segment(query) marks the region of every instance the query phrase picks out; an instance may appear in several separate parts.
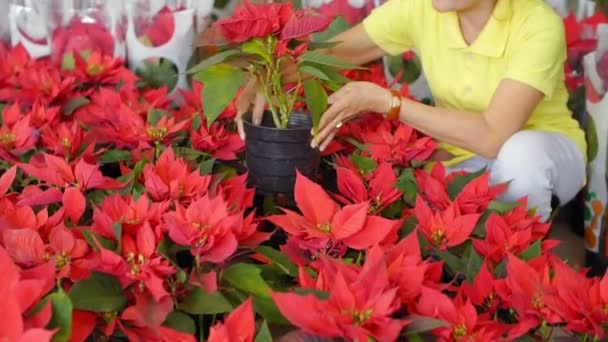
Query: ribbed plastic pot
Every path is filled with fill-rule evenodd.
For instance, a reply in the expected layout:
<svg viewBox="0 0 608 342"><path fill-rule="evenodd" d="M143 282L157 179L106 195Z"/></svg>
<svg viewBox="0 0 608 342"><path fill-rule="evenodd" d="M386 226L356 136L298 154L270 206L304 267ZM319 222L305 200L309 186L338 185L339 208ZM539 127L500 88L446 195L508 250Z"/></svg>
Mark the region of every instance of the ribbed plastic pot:
<svg viewBox="0 0 608 342"><path fill-rule="evenodd" d="M317 175L320 163L320 151L310 147L312 137L310 132L313 125L311 115L304 113L292 113L287 129L275 128L271 113L267 112L264 116L261 124L257 126L251 123L251 114L245 114L243 118L246 141L246 161L248 169L248 180L250 185L255 187L257 192L262 195L283 194L293 195L297 170L306 177L314 179Z"/></svg>

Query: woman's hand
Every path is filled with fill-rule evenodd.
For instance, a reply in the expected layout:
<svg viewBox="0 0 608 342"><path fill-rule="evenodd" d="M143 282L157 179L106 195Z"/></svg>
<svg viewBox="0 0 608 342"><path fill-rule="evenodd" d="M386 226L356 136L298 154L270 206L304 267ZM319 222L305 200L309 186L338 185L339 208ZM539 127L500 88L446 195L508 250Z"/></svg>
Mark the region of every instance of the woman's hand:
<svg viewBox="0 0 608 342"><path fill-rule="evenodd" d="M328 146L343 123L354 118L358 115L364 112L375 112L385 114L390 111L391 93L389 90L371 82L352 82L347 84L329 97L328 102L330 105L329 109L324 113L319 124L318 131L313 140L311 146L314 148L318 146L322 152Z"/></svg>
<svg viewBox="0 0 608 342"><path fill-rule="evenodd" d="M236 120L238 132L242 140L245 140L245 136L242 118L243 115L251 111L252 115L252 123L255 125L259 125L262 120L266 102L261 86L255 77L252 77L247 83L241 94L236 101L236 105L237 111Z"/></svg>

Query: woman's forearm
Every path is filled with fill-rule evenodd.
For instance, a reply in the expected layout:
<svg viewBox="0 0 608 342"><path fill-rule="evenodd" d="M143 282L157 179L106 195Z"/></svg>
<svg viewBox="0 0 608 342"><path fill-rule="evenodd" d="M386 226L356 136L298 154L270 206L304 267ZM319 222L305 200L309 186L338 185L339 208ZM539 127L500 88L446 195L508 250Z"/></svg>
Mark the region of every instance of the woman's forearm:
<svg viewBox="0 0 608 342"><path fill-rule="evenodd" d="M491 159L495 158L502 145L508 137L494 129L488 123L484 116L480 113L434 107L403 98L401 108L400 119L404 122L416 129L440 141L458 146L481 156Z"/></svg>

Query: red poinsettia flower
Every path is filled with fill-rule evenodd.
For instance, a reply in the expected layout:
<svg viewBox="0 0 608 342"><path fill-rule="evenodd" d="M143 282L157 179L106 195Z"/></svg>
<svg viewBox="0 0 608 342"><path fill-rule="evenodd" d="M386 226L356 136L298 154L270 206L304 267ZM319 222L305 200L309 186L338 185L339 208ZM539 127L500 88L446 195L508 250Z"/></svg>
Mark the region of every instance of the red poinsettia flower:
<svg viewBox="0 0 608 342"><path fill-rule="evenodd" d="M341 167L336 167L338 188L341 194L335 197L343 204L355 204L369 201L371 204L369 209L371 213L380 213L389 206L397 201L403 195L401 191L394 187L397 182L397 178L391 165L387 163L381 163L367 179L367 187L364 181L358 174L349 169Z"/></svg>
<svg viewBox="0 0 608 342"><path fill-rule="evenodd" d="M137 37L144 42L144 44L156 47L166 44L173 37L175 28L175 21L173 12L169 7L165 6L160 9L156 15L150 20L146 18L136 19L134 24Z"/></svg>
<svg viewBox="0 0 608 342"><path fill-rule="evenodd" d="M226 180L221 184L219 192L223 194L224 199L229 203L231 212L235 213L252 207L255 193L255 189L251 188L247 188L247 173L242 175L232 177Z"/></svg>
<svg viewBox="0 0 608 342"><path fill-rule="evenodd" d="M486 261L484 263L473 280L472 284L464 282L461 286L462 291L473 304L484 309L485 312L492 314L495 312L499 304L499 299L496 294L494 283L495 283L495 279L488 269Z"/></svg>
<svg viewBox="0 0 608 342"><path fill-rule="evenodd" d="M558 313L563 311L563 303L555 299L555 289L551 287L550 270L545 261L534 266L523 261L512 255L509 255L507 265L507 275L506 279L498 279L495 284L497 293L505 304L517 312L518 318L518 322L509 332L509 338L516 338L526 333L531 329L538 326L543 320L550 324L556 324L565 321Z"/></svg>
<svg viewBox="0 0 608 342"><path fill-rule="evenodd" d="M24 279L19 269L13 262L2 246L0 246L0 273L1 271L4 279L0 283L0 304L2 308L3 324L0 325L0 340L20 342L41 342L50 341L55 332L54 330L46 330L42 328L47 325L51 317L49 314L44 322L40 322L40 327L26 327L26 323L23 315L31 308L32 304L36 303L51 289L44 284L50 280L51 287L54 283L54 268L47 268L50 272L46 272L47 279L44 279L45 273L39 274L39 278Z"/></svg>
<svg viewBox="0 0 608 342"><path fill-rule="evenodd" d="M211 198L207 195L193 202L186 209L177 203L175 212L170 212L164 215L165 226L171 239L180 245L189 246L192 254L199 260L217 263L223 262L235 252L238 244L234 232L239 229L241 216L230 214L226 202L220 197Z"/></svg>
<svg viewBox="0 0 608 342"><path fill-rule="evenodd" d="M35 147L38 137L32 124L30 115L22 115L17 104L5 108L2 114L2 123L0 126L0 151L4 150L4 151L16 156L20 156Z"/></svg>
<svg viewBox="0 0 608 342"><path fill-rule="evenodd" d="M56 29L52 34L52 49L54 61L62 61L65 53L80 53L89 50L96 50L105 55L113 55L115 45L113 36L105 26L104 22L91 22L89 18L81 18L75 15L67 26Z"/></svg>
<svg viewBox="0 0 608 342"><path fill-rule="evenodd" d="M483 213L487 208L490 202L497 199L497 197L507 190L508 184L502 184L493 186L489 186L490 176L489 172L487 172L477 177L471 181L464 187L455 200L459 209L462 214L468 214Z"/></svg>
<svg viewBox="0 0 608 342"><path fill-rule="evenodd" d="M222 19L215 23L221 30L225 38L234 43L240 43L255 38L260 38L279 33L288 21L293 17L294 13L293 7L291 3L282 3L252 4L245 0L242 6L238 7L230 18Z"/></svg>
<svg viewBox="0 0 608 342"><path fill-rule="evenodd" d="M170 145L179 138L175 136L186 127L190 123L187 119L176 123L173 117L164 116L155 124L148 124L145 131L145 134L142 135L141 139L149 143L160 143L164 145Z"/></svg>
<svg viewBox="0 0 608 342"><path fill-rule="evenodd" d="M434 335L438 337L438 341L485 341L490 342L499 340L506 329L498 324L488 324L487 317L485 319L479 316L475 308L469 300L463 301L462 297L458 297L453 302L449 297L437 290L428 288L423 288L420 298L416 307L419 314L425 316L439 319L447 323L448 327L441 327L433 330Z"/></svg>
<svg viewBox="0 0 608 342"><path fill-rule="evenodd" d="M189 171L189 168L185 160L181 158L176 158L172 148L170 147L162 153L155 165L151 164L147 164L144 168L143 173L145 186L148 193L153 200L158 202L170 200L183 201L187 201L203 195L207 193L211 180L209 176L201 176L199 170Z"/></svg>
<svg viewBox="0 0 608 342"><path fill-rule="evenodd" d="M415 214L419 224L418 226L420 231L430 243L441 249L445 249L460 245L471 235L481 214L476 214L460 215L454 205L450 206L446 210L434 212L421 197L416 197Z"/></svg>
<svg viewBox="0 0 608 342"><path fill-rule="evenodd" d="M252 298L250 297L227 316L224 323L218 323L210 329L208 342L254 342L255 326Z"/></svg>
<svg viewBox="0 0 608 342"><path fill-rule="evenodd" d="M191 138L193 146L197 149L203 152L209 153L212 157L223 160L233 160L238 159L237 154L243 151L245 146L243 141L236 132L227 129L225 123L219 122L214 122L209 129L203 123L198 131L192 130L191 133Z"/></svg>
<svg viewBox="0 0 608 342"><path fill-rule="evenodd" d="M333 278L328 300L322 300L314 295L301 296L293 293L281 293L273 292L272 296L279 309L288 321L307 332L321 337L336 338L344 338L350 340L366 341L369 337L381 341L392 341L396 340L401 330L408 322L390 317L400 308L397 298L397 288L391 287L388 281L384 259L380 250L376 248L368 253L368 257L363 267L353 279L347 279L342 270L338 269Z"/></svg>
<svg viewBox="0 0 608 342"><path fill-rule="evenodd" d="M82 87L78 89L80 94L86 96L96 92L98 87L104 87L111 88L119 85L128 89L133 89L137 79L135 75L126 68L123 61L104 54L97 50L93 50L88 54L84 54L78 53L74 54L75 65L73 71L67 73L73 76Z"/></svg>
<svg viewBox="0 0 608 342"><path fill-rule="evenodd" d="M475 249L480 255L497 263L504 259L508 254L512 253L516 255L522 252L534 242L530 226L521 230L515 230L507 224L504 218L494 213L492 213L486 222L486 233L485 240L473 240L473 245Z"/></svg>
<svg viewBox="0 0 608 342"><path fill-rule="evenodd" d="M430 157L437 147L437 143L429 137L419 137L413 128L401 123L399 123L394 133L391 128L391 124L388 121L386 124L379 126L379 130L364 132L362 141L366 142L368 152L374 160L388 162L400 166L409 166L412 161L425 161Z"/></svg>
<svg viewBox="0 0 608 342"><path fill-rule="evenodd" d="M45 106L39 103L40 102L35 102L29 112L31 119L32 126L40 130L48 126L53 126L57 124L60 118L59 107L51 107Z"/></svg>
<svg viewBox="0 0 608 342"><path fill-rule="evenodd" d="M73 281L88 278L92 264L89 260L84 259L88 254L90 250L86 240L76 237L73 232L61 224L51 230L49 236L49 244L47 247L47 253L46 258L54 259L56 267L58 270L58 278L70 277Z"/></svg>
<svg viewBox="0 0 608 342"><path fill-rule="evenodd" d="M84 132L75 120L71 124L63 122L52 127L47 127L41 131L41 139L44 146L54 154L69 159L71 159L77 155L84 141Z"/></svg>
<svg viewBox="0 0 608 342"><path fill-rule="evenodd" d="M302 212L303 216L284 208L285 215L270 216L268 220L292 235L307 240L316 240L322 246L330 247L338 244L342 244L351 248L361 250L368 248L382 241L393 229L398 222L385 219L381 217L368 215L369 207L369 202L346 206L341 209L320 186L298 173L295 188L295 200L298 207Z"/></svg>
<svg viewBox="0 0 608 342"><path fill-rule="evenodd" d="M527 198L523 198L518 202L521 204L506 214L502 215L503 220L515 231L522 231L530 228L532 236L531 238L533 242L545 237L548 233L551 226L551 222L541 222L541 215L531 215L527 208Z"/></svg>
<svg viewBox="0 0 608 342"><path fill-rule="evenodd" d="M442 163L435 163L435 164L430 174L423 170L415 170L415 175L418 191L418 196L422 196L430 204L435 208L439 210L446 210L452 203L447 192L447 185L445 173L445 168Z"/></svg>

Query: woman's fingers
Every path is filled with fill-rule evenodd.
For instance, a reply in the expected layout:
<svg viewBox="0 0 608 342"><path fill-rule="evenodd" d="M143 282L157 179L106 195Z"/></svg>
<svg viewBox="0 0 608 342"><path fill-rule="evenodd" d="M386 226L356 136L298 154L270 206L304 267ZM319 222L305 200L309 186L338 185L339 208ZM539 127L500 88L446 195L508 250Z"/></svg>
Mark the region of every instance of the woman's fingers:
<svg viewBox="0 0 608 342"><path fill-rule="evenodd" d="M334 138L336 134L337 130L338 129L333 129L325 139L320 145L320 151L324 151Z"/></svg>
<svg viewBox="0 0 608 342"><path fill-rule="evenodd" d="M310 147L314 148L318 146L323 150L335 136L335 131L343 124L342 120L347 117L346 116L344 111L346 107L341 102L333 104L331 108L322 116L326 120L321 124L320 124L318 133L314 137Z"/></svg>
<svg viewBox="0 0 608 342"><path fill-rule="evenodd" d="M263 116L266 103L265 97L261 91L258 91L255 96L252 113L252 123L255 125L260 125L262 121Z"/></svg>

